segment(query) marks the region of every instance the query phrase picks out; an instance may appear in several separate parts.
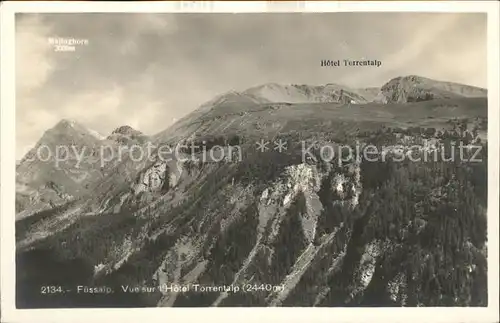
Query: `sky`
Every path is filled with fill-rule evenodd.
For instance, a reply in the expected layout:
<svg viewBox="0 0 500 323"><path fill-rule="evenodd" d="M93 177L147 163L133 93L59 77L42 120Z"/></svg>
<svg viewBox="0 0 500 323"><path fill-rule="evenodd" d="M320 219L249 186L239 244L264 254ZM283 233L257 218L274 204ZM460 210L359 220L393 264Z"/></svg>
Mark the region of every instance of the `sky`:
<svg viewBox="0 0 500 323"><path fill-rule="evenodd" d="M120 13L59 13L55 14L16 14L16 158L20 159L48 129L64 118L74 120L105 135L121 125L129 125L147 134L154 134L167 128L180 118L217 95L232 90L241 91L263 83L306 84L315 85L333 83L354 87L381 86L392 78L411 74L487 88L487 54L486 15L466 13L302 13L205 14ZM375 59L382 62L381 67L320 67L320 61L325 59ZM52 36L88 40L87 45L77 45L74 52L56 52L48 40Z"/></svg>

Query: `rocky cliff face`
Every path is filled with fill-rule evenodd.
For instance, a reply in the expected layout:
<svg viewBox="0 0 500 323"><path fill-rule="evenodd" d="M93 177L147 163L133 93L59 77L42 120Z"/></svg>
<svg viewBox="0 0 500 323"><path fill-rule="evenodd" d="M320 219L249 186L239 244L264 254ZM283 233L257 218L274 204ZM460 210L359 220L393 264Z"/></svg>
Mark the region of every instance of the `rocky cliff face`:
<svg viewBox="0 0 500 323"><path fill-rule="evenodd" d="M403 155L421 155L428 151L446 152L453 140L475 141L452 126L458 117L464 123L488 116L486 101L479 99L436 99L420 102L404 103L338 105L337 91L332 89L332 102L319 103L325 89L281 88L266 86L247 94L235 93L217 98L166 131L153 138L156 143L173 144L179 141L201 143L209 150L216 145L224 146L223 152L242 152L239 158L201 158L204 151L181 151L170 159L162 159L156 150L150 159L137 161L130 158L110 162L101 179L94 182L90 191L71 203L35 214L15 223L19 263L28 263L37 268L39 276L19 267L18 286L32 283L36 277L51 277L60 284L106 285L116 289L117 293L90 298L80 295L64 295L76 306L95 304L115 306L478 306L486 302L486 188L486 163L469 164L438 161L431 163L395 162L394 158ZM378 146L386 159L368 162L362 158L345 159L342 153L331 159L324 158L324 145L355 147L356 142ZM70 277L52 277L53 266L79 267L78 274ZM316 97L313 103L282 103L283 90L295 98ZM112 136L129 138L142 135L126 127L117 129ZM147 292L130 294L122 291L122 286L147 288ZM24 292L23 299L45 303L37 295ZM256 149L260 139L268 142L267 149ZM279 140L287 147L281 151L274 146ZM429 141L419 150L410 146ZM50 183L49 188L56 193L61 189ZM46 253L40 262L36 252ZM427 117L430 109L435 119Z"/></svg>
<svg viewBox="0 0 500 323"><path fill-rule="evenodd" d="M108 140L114 141L121 145L131 146L134 145L141 145L145 143L148 139L148 137L139 131L136 130L129 126L121 126L113 131L110 136L107 137Z"/></svg>

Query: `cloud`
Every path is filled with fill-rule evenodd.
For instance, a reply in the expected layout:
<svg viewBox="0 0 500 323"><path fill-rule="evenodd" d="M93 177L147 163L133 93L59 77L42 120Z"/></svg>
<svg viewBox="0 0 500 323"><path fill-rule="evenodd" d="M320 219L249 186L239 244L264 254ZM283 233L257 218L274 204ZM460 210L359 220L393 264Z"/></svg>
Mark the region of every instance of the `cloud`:
<svg viewBox="0 0 500 323"><path fill-rule="evenodd" d="M50 27L44 24L39 16L35 15L24 15L16 20L15 61L16 103L16 123L23 127L16 127L17 139L16 156L19 158L25 154L34 144L34 138L39 138L47 128L47 126L58 120L54 117L51 112L45 109L36 94L45 84L54 70L54 63L51 55L52 49L47 41L51 31Z"/></svg>
<svg viewBox="0 0 500 323"><path fill-rule="evenodd" d="M39 16L33 15L29 15L19 19L16 28L16 89L19 96L24 97L30 94L31 91L42 86L49 77L54 68L51 55L52 49L48 43L48 37L50 34L50 27L43 24Z"/></svg>
<svg viewBox="0 0 500 323"><path fill-rule="evenodd" d="M374 84L382 78L388 79L402 75L415 74L446 81L454 81L479 86L486 87L486 28L486 20L479 17L468 17L477 19L476 27L480 30L470 30L463 26L463 22L472 19L455 14L429 14L419 19L412 17L414 21L408 21L401 26L400 36L405 37L406 41L400 44L399 48L382 58L383 68L378 72L366 74L366 71L359 70L346 76L345 82L355 82L361 78Z"/></svg>
<svg viewBox="0 0 500 323"><path fill-rule="evenodd" d="M139 40L141 35L155 34L156 35L163 35L175 32L177 29L176 21L174 16L170 16L166 19L160 15L136 15L129 21L130 23L126 25L124 32L126 37L117 50L121 55L134 54L140 53L141 47L138 40Z"/></svg>
<svg viewBox="0 0 500 323"><path fill-rule="evenodd" d="M58 102L53 105L47 104L38 104L37 99L31 98L23 98L21 106L24 106L23 113L17 112L16 118L18 119L17 123L22 125L21 129L17 129L17 147L16 152L17 158L22 157L35 143L33 139L37 139L41 137L46 130L53 126L62 119L71 119L87 125L92 125L100 129L105 129L110 130L114 122L112 115L120 114L120 106L123 94L123 90L116 85L115 87L105 90L81 93L71 96L65 97L65 100L60 100L59 96L52 92L52 97L46 96L46 102ZM58 104L57 108L51 109L56 104ZM37 107L35 108L27 109L27 107Z"/></svg>
<svg viewBox="0 0 500 323"><path fill-rule="evenodd" d="M27 113L16 113L17 123L22 125L22 127L16 127L16 158L19 159L27 153L34 145L37 139L41 137L46 130L57 123L61 119L49 110L43 109L32 109ZM36 107L38 103L33 99L25 99L23 103L28 106L30 105Z"/></svg>
<svg viewBox="0 0 500 323"><path fill-rule="evenodd" d="M486 20L484 15L475 14L386 13L276 14L142 14L118 13L76 13L72 14L25 14L17 19L16 31L17 141L19 146L33 145L43 133L61 118L74 119L103 134L107 134L117 127L128 124L148 134L160 132L203 103L228 90L241 90L264 83L313 84L339 83L354 87L380 86L393 77L411 74L481 86L486 86ZM319 62L323 59L359 59L363 58L383 60L381 68L321 68ZM55 53L48 47L47 38L56 36L89 39L89 44L72 53Z"/></svg>
<svg viewBox="0 0 500 323"><path fill-rule="evenodd" d="M101 120L100 123L104 124L110 122L110 117L120 113L120 106L124 95L123 90L120 86L116 85L107 89L102 89L98 91L86 92L75 95L63 103L58 112L59 119L66 118L85 123Z"/></svg>

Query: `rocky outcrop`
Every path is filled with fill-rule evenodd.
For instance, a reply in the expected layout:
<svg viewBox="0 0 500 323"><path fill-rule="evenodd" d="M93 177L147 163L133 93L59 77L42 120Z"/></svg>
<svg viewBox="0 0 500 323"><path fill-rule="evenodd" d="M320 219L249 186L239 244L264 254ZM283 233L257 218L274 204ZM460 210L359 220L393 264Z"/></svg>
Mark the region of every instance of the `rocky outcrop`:
<svg viewBox="0 0 500 323"><path fill-rule="evenodd" d="M413 102L428 101L436 99L449 99L465 97L486 97L487 93L485 89L455 83L438 81L414 75L394 78L381 87L380 91L375 100L376 102L389 103L408 103Z"/></svg>
<svg viewBox="0 0 500 323"><path fill-rule="evenodd" d="M129 146L136 145L141 145L148 141L148 137L141 132L132 128L132 127L126 125L116 128L107 138L107 140L114 141L121 145Z"/></svg>

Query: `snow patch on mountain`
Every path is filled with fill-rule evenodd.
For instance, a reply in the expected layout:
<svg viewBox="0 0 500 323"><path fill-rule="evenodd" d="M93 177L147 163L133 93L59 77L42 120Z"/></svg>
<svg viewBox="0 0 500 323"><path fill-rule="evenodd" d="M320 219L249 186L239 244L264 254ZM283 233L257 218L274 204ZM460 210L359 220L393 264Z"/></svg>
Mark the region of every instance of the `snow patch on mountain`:
<svg viewBox="0 0 500 323"><path fill-rule="evenodd" d="M140 175L139 183L133 187L134 194L139 194L140 192L153 191L160 189L168 178L168 171L167 173L168 168L166 162L160 162L155 164L144 173Z"/></svg>

